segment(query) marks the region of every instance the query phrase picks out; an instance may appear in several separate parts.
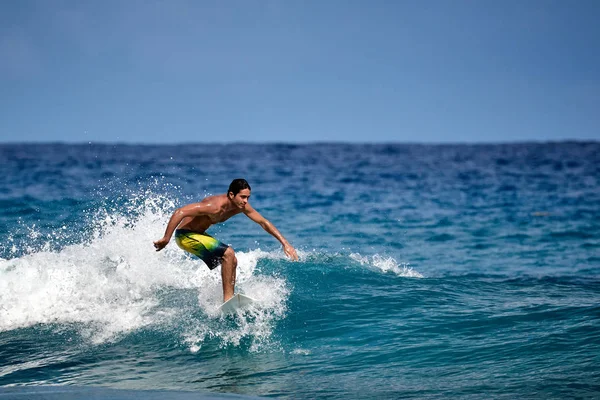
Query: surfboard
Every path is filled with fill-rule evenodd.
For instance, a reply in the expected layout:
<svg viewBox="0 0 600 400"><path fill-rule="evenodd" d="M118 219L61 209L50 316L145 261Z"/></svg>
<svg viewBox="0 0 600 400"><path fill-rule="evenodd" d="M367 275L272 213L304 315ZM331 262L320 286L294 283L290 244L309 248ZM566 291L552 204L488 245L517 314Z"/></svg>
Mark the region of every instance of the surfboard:
<svg viewBox="0 0 600 400"><path fill-rule="evenodd" d="M222 304L219 308L223 313L232 313L240 309L248 306L256 302L256 300L242 294L236 294L230 299L226 302Z"/></svg>

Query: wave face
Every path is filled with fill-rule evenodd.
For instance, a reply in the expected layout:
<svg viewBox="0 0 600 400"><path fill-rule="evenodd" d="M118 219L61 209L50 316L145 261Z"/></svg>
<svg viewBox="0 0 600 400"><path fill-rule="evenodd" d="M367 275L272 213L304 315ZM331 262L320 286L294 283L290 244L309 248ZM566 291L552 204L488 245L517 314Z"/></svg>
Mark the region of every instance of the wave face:
<svg viewBox="0 0 600 400"><path fill-rule="evenodd" d="M47 144L0 145L0 386L51 385L101 386L115 389L191 391L288 398L411 398L485 397L500 398L592 398L600 395L600 157L600 143L564 143L493 145L216 145L206 146L78 145ZM259 300L253 307L230 316L220 315L221 285L219 270L210 271L202 262L182 252L173 242L163 251L156 253L151 243L161 237L174 208L225 191L231 179L244 177L252 184L252 204L279 229L298 250L300 262L290 262L276 241L243 215L211 228L210 233L236 250L238 260L237 289Z"/></svg>

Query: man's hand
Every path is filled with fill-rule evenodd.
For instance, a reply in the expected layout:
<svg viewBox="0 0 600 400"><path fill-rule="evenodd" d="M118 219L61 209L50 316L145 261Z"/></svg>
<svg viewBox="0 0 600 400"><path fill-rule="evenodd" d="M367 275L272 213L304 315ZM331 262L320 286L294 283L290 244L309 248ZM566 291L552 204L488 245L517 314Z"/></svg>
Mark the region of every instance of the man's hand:
<svg viewBox="0 0 600 400"><path fill-rule="evenodd" d="M294 261L298 261L298 257L296 251L292 246L288 244L289 245L284 246L284 252L288 257Z"/></svg>
<svg viewBox="0 0 600 400"><path fill-rule="evenodd" d="M163 237L163 238L155 242L153 242L157 252L161 250L169 243L169 239Z"/></svg>

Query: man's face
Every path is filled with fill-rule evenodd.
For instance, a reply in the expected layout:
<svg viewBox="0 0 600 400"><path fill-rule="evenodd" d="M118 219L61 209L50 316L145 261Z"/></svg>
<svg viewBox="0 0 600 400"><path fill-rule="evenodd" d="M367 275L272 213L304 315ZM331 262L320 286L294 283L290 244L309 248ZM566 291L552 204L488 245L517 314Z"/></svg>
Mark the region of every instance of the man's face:
<svg viewBox="0 0 600 400"><path fill-rule="evenodd" d="M239 208L242 209L245 207L249 200L251 193L249 189L243 189L238 193L232 197L232 193L231 191L229 196L234 204Z"/></svg>

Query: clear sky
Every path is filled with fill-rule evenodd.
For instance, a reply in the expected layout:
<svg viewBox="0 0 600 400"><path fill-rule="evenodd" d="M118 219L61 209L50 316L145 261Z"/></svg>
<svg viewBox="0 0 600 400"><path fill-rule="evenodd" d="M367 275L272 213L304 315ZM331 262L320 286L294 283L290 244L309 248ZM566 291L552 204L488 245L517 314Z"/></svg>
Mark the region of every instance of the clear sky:
<svg viewBox="0 0 600 400"><path fill-rule="evenodd" d="M566 140L600 140L600 1L596 0L381 0L194 0L190 1L118 0L0 0L0 142L40 141L161 143L204 142L486 142Z"/></svg>

